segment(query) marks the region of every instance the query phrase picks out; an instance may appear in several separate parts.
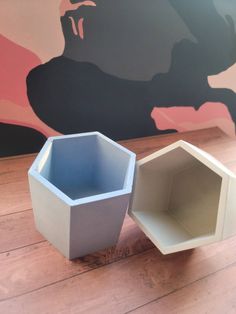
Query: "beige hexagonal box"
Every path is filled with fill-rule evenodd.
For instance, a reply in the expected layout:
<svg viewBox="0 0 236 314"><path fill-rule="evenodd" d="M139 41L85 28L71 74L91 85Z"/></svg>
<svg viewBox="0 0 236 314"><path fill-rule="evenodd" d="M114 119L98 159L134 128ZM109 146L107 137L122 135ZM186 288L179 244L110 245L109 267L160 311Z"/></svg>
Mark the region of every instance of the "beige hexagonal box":
<svg viewBox="0 0 236 314"><path fill-rule="evenodd" d="M131 204L129 210L129 214L163 254L166 254L193 248L224 239L236 233L236 176L222 164L210 155L198 148L184 141L179 141L158 151L141 160L136 163L136 175Z"/></svg>

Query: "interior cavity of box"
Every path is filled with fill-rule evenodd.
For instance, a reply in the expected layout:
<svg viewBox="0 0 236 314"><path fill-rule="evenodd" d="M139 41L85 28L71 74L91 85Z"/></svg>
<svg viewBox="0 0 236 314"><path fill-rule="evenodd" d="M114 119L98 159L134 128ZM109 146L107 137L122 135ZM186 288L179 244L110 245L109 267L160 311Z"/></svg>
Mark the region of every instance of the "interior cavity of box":
<svg viewBox="0 0 236 314"><path fill-rule="evenodd" d="M136 177L135 197L132 206L132 213L135 219L139 221L152 236L157 239L164 246L172 246L185 241L200 237L213 235L215 231L217 219L222 178L183 149L179 147L170 152L139 167Z"/></svg>
<svg viewBox="0 0 236 314"><path fill-rule="evenodd" d="M78 138L74 137L62 139L54 139L42 158L43 162L38 170L41 175L47 180L68 196L73 200L94 195L110 192L123 189L126 181L126 174L129 164L129 157L127 153L112 145L107 141L96 134L92 136L86 136Z"/></svg>

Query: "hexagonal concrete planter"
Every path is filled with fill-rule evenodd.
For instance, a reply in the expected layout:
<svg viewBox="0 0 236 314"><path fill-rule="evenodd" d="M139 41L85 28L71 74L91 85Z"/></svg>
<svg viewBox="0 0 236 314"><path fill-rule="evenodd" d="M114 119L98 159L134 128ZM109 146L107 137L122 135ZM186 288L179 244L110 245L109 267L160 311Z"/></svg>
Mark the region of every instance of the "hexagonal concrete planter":
<svg viewBox="0 0 236 314"><path fill-rule="evenodd" d="M136 179L129 214L163 254L166 254L193 248L220 240L232 235L236 232L236 176L214 158L198 148L184 141L179 141L137 162L136 171Z"/></svg>
<svg viewBox="0 0 236 314"><path fill-rule="evenodd" d="M28 174L35 221L37 229L62 253L69 259L79 257L115 245L118 239L128 205L130 195L132 188L135 163L135 154L129 151L98 132L54 137L48 139L30 169Z"/></svg>

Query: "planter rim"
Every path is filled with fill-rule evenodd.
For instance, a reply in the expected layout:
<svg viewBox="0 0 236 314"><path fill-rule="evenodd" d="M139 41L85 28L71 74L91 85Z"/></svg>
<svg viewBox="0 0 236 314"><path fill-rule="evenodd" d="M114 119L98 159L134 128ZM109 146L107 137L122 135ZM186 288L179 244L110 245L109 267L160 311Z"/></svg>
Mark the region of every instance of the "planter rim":
<svg viewBox="0 0 236 314"><path fill-rule="evenodd" d="M108 142L112 145L117 147L121 150L132 156L136 157L136 154L132 152L123 146L119 144L103 134L97 131L92 131L94 132L89 132L72 134L55 136L48 137L47 141L52 142L55 140L57 140L69 138L73 138L91 136L96 135L102 138Z"/></svg>
<svg viewBox="0 0 236 314"><path fill-rule="evenodd" d="M81 205L87 203L91 203L99 201L124 195L131 193L133 184L133 176L135 169L136 154L130 151L121 145L110 139L98 131L93 131L95 132L90 132L74 134L65 135L49 137L43 146L33 163L28 172L28 174L35 178L37 180L64 202L70 206L74 206ZM57 140L90 136L94 136L95 134L124 152L129 155L129 160L127 169L126 174L124 187L125 188L113 191L80 198L76 199L72 199L53 184L42 176L39 172L38 168L42 168L44 164L45 159L45 155L52 145L53 141Z"/></svg>
<svg viewBox="0 0 236 314"><path fill-rule="evenodd" d="M174 143L167 146L137 161L137 166L141 166L144 164L146 164L154 159L166 154L177 148L182 148L202 163L204 164L210 169L217 174L222 177L229 176L235 178L236 178L236 174L234 173L225 166L215 158L211 155L199 148L185 141L181 140L179 140Z"/></svg>

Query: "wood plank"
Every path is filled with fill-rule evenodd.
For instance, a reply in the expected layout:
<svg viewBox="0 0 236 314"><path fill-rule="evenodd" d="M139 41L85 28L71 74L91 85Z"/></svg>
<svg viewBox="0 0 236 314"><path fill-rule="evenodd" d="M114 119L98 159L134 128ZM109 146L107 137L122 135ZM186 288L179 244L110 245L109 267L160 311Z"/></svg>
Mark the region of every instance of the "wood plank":
<svg viewBox="0 0 236 314"><path fill-rule="evenodd" d="M44 240L42 236L36 231L33 219L33 215L32 210L29 210L21 213L17 213L13 215L8 215L0 217L0 253L12 250L42 241Z"/></svg>
<svg viewBox="0 0 236 314"><path fill-rule="evenodd" d="M19 172L20 174L25 171L27 171L30 166L35 158L36 154L28 156L20 156L12 158L0 158L0 174L1 172L0 184L5 183L12 182L18 178L11 175L15 172L17 173ZM1 176L4 175L4 177Z"/></svg>
<svg viewBox="0 0 236 314"><path fill-rule="evenodd" d="M96 313L124 313L136 309L142 305L162 297L174 291L212 274L236 262L236 237L217 245L216 244L199 249L177 253L173 255L165 256L161 255L156 249L151 249L143 253L125 259L70 278L14 298L0 302L0 312L9 314L18 312L23 313L61 313Z"/></svg>
<svg viewBox="0 0 236 314"><path fill-rule="evenodd" d="M222 270L209 275L202 279L194 282L177 291L148 304L136 310L129 312L134 314L161 313L170 314L168 313L185 314L208 313L220 314L224 313L231 314L236 314L236 264L233 263Z"/></svg>
<svg viewBox="0 0 236 314"><path fill-rule="evenodd" d="M182 139L197 146L204 145L214 142L224 140L229 138L223 131L218 128L212 128L208 129L204 129L196 131L192 131L181 133L175 133L158 136L154 136L122 141L118 142L134 152L139 155L138 158L142 158L148 154L160 149L177 141Z"/></svg>
<svg viewBox="0 0 236 314"><path fill-rule="evenodd" d="M19 158L0 159L0 216L22 211L31 208L31 203L28 184L27 172L35 156L31 156L17 157Z"/></svg>
<svg viewBox="0 0 236 314"><path fill-rule="evenodd" d="M227 163L226 165L230 170L236 174L236 163L234 162L230 162L232 163Z"/></svg>
<svg viewBox="0 0 236 314"><path fill-rule="evenodd" d="M69 278L74 276L94 269L99 267L125 258L153 248L155 246L146 237L133 221L127 216L117 246L87 256L73 261L68 261L55 249L46 241L42 243L30 246L4 254L0 254L0 269L4 268L4 272L0 272L0 300L19 295L45 286L52 283Z"/></svg>
<svg viewBox="0 0 236 314"><path fill-rule="evenodd" d="M210 143L204 144L199 145L199 147L209 153L220 161L225 165L236 162L236 140L234 139L226 138L228 139L222 139L222 140Z"/></svg>
<svg viewBox="0 0 236 314"><path fill-rule="evenodd" d="M19 212L33 208L32 207L28 183L27 179L25 177L25 180L13 182L11 183L0 185L0 196L1 194L0 203L0 218L1 220L1 216L7 215Z"/></svg>

